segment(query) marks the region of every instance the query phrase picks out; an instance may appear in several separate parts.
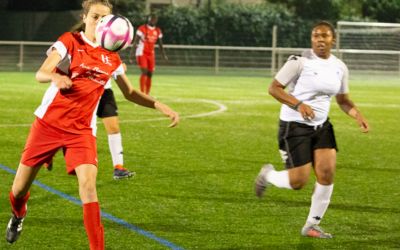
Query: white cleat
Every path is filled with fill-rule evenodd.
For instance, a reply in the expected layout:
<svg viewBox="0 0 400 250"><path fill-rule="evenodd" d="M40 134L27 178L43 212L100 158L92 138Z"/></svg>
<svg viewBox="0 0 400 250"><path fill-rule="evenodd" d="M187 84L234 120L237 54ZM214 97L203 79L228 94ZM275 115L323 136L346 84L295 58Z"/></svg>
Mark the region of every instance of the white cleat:
<svg viewBox="0 0 400 250"><path fill-rule="evenodd" d="M263 195L269 183L268 182L266 179L266 177L270 171L274 170L274 169L273 165L269 164L265 164L261 169L255 181L255 192L257 197L261 198Z"/></svg>

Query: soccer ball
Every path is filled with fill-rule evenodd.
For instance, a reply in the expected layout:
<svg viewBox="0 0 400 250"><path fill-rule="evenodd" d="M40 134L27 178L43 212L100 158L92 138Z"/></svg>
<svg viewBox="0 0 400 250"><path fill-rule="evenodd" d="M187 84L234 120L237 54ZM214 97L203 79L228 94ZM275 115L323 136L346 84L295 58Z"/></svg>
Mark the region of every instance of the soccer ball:
<svg viewBox="0 0 400 250"><path fill-rule="evenodd" d="M96 27L95 35L96 43L107 50L112 51L118 51L122 50L126 48L131 44L133 37L134 30L132 25L128 19L122 16L112 15L107 15L100 19Z"/></svg>

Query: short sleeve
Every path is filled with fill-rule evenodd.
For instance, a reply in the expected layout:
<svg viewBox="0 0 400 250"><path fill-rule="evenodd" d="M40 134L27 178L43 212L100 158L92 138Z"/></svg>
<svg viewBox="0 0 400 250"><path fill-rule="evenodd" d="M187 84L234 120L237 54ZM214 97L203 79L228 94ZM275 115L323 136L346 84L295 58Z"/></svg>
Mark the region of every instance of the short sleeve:
<svg viewBox="0 0 400 250"><path fill-rule="evenodd" d="M140 26L137 31L136 34L138 36L141 38L144 38L143 26Z"/></svg>
<svg viewBox="0 0 400 250"><path fill-rule="evenodd" d="M123 75L125 72L122 62L119 67L112 73L112 76L115 80L116 79L118 75Z"/></svg>
<svg viewBox="0 0 400 250"><path fill-rule="evenodd" d="M343 76L341 80L341 85L340 89L338 93L341 94L345 94L349 93L349 86L348 82L349 76L349 71L347 67L344 63L342 63L343 71Z"/></svg>
<svg viewBox="0 0 400 250"><path fill-rule="evenodd" d="M163 33L162 33L161 29L158 29L158 33L159 33L158 37L160 40L163 36Z"/></svg>
<svg viewBox="0 0 400 250"><path fill-rule="evenodd" d="M303 64L302 62L302 58L298 56L290 56L288 60L278 72L275 77L276 80L283 85L286 86L291 83L295 81L299 76L301 72Z"/></svg>
<svg viewBox="0 0 400 250"><path fill-rule="evenodd" d="M60 55L62 59L65 58L68 52L68 49L71 48L72 44L72 35L70 32L66 32L68 33L65 33L61 36L58 39L47 51L46 54L49 55L53 49L56 49L57 51Z"/></svg>

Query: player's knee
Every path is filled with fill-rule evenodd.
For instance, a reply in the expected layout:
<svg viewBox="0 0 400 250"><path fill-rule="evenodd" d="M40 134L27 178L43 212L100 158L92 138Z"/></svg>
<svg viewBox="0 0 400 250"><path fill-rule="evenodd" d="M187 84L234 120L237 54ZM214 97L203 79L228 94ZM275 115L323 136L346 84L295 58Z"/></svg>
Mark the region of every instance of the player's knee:
<svg viewBox="0 0 400 250"><path fill-rule="evenodd" d="M106 130L107 130L107 134L109 135L116 134L120 133L120 129L117 123L116 125L108 126Z"/></svg>
<svg viewBox="0 0 400 250"><path fill-rule="evenodd" d="M299 190L301 189L307 184L308 180L308 176L300 176L296 178L292 178L290 181L290 186L295 190Z"/></svg>
<svg viewBox="0 0 400 250"><path fill-rule="evenodd" d="M292 183L290 184L294 191L295 190L300 190L305 186L307 182L294 182L296 183Z"/></svg>
<svg viewBox="0 0 400 250"><path fill-rule="evenodd" d="M323 185L329 185L333 183L334 175L334 171L329 169L325 170L319 172L317 178L318 183L322 184Z"/></svg>
<svg viewBox="0 0 400 250"><path fill-rule="evenodd" d="M150 79L152 77L153 73L151 72L147 72L147 75Z"/></svg>
<svg viewBox="0 0 400 250"><path fill-rule="evenodd" d="M97 194L95 185L94 185L90 183L85 183L80 186L80 196L83 203L85 203L97 201Z"/></svg>
<svg viewBox="0 0 400 250"><path fill-rule="evenodd" d="M81 179L79 182L79 188L81 200L85 203L88 202L92 202L97 200L96 182L95 178L93 178L87 177L89 178Z"/></svg>

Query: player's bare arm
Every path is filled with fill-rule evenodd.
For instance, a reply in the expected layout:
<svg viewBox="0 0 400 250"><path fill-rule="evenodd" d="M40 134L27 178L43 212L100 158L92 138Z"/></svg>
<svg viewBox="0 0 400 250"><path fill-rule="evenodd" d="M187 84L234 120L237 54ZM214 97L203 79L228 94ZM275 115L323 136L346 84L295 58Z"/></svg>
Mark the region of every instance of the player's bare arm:
<svg viewBox="0 0 400 250"><path fill-rule="evenodd" d="M129 101L133 102L139 105L150 108L155 108L154 103L156 102L153 98L138 91L133 88L128 78L125 74L123 74L117 76L116 81L125 98Z"/></svg>
<svg viewBox="0 0 400 250"><path fill-rule="evenodd" d="M168 127L175 127L179 122L179 114L174 111L166 105L160 102L155 100L148 95L143 94L139 91L135 90L132 86L127 76L125 74L117 76L116 81L124 96L128 100L142 106L157 109L165 115L171 118L172 122Z"/></svg>
<svg viewBox="0 0 400 250"><path fill-rule="evenodd" d="M130 52L129 58L129 62L132 64L134 62L135 54L136 47L139 41L140 37L136 34L134 38Z"/></svg>
<svg viewBox="0 0 400 250"><path fill-rule="evenodd" d="M161 38L158 39L158 45L159 43L160 50L164 59L164 60L168 61L168 58L166 54L165 50L163 46L163 43Z"/></svg>
<svg viewBox="0 0 400 250"><path fill-rule="evenodd" d="M69 89L72 85L72 83L70 79L66 76L64 76L54 72L54 70L58 64L61 60L61 56L59 54L56 50L53 50L46 59L39 69L36 74L36 80L41 83L46 83L51 82L55 83L58 88L63 89Z"/></svg>
<svg viewBox="0 0 400 250"><path fill-rule="evenodd" d="M179 123L180 117L179 119L179 114L171 109L170 107L158 101L156 101L155 104L155 108L165 115L169 117L171 120L172 121L169 127L174 127Z"/></svg>
<svg viewBox="0 0 400 250"><path fill-rule="evenodd" d="M347 114L356 120L361 129L362 133L367 133L369 130L369 125L367 121L360 112L355 105L350 99L348 94L340 94L336 95L336 100L340 108Z"/></svg>
<svg viewBox="0 0 400 250"><path fill-rule="evenodd" d="M269 88L269 94L274 97L274 98L280 102L289 106L301 113L302 117L305 119L312 119L316 116L310 106L302 102L294 97L295 96L290 95L284 90L285 86L275 79L274 79Z"/></svg>

